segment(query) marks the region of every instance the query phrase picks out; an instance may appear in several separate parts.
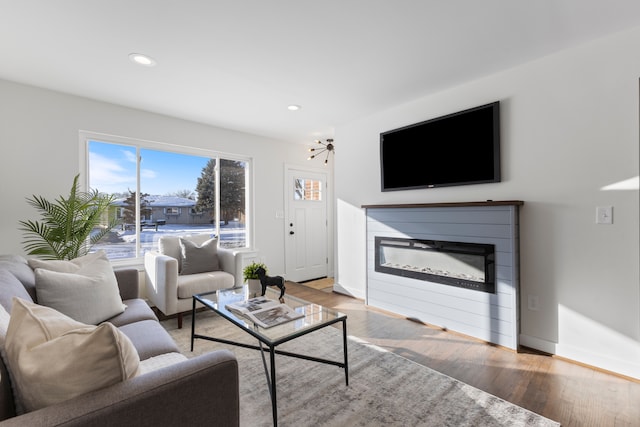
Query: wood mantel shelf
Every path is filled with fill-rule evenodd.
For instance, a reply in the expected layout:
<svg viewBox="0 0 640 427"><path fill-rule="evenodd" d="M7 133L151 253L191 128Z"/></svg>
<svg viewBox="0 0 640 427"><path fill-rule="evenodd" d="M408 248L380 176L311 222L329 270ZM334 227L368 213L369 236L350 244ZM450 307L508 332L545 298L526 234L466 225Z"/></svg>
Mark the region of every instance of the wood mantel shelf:
<svg viewBox="0 0 640 427"><path fill-rule="evenodd" d="M489 200L484 201L468 202L454 202L432 203L395 204L362 205L361 207L365 209L395 208L414 208L447 207L462 207L485 206L503 206L507 205L512 206L522 206L525 201L515 200L497 201Z"/></svg>

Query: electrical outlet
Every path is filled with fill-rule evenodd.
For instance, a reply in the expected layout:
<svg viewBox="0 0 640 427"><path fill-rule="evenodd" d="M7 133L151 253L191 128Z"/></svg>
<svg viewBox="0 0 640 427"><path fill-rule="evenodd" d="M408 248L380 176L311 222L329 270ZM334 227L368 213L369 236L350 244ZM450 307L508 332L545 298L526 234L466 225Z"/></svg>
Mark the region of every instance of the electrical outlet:
<svg viewBox="0 0 640 427"><path fill-rule="evenodd" d="M539 309L539 297L535 295L528 295L528 309L532 311L538 311Z"/></svg>
<svg viewBox="0 0 640 427"><path fill-rule="evenodd" d="M596 208L596 224L613 224L613 206L600 206Z"/></svg>

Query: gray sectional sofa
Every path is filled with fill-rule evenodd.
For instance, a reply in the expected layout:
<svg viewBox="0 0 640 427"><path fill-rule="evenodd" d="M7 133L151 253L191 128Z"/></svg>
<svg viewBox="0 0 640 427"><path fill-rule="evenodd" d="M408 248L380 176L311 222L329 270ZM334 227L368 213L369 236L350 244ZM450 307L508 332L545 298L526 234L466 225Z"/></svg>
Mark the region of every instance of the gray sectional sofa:
<svg viewBox="0 0 640 427"><path fill-rule="evenodd" d="M16 403L4 351L0 362L0 425L41 426L63 425L68 426L113 426L132 425L139 426L214 425L239 426L239 393L237 361L231 352L219 351L188 359L180 354L175 343L145 301L138 298L138 269L123 269L114 271L121 298L126 307L123 312L107 320L128 337L138 353L141 367L147 360L163 359L157 356L176 355L172 362L159 367L150 368L134 377L53 405L22 414L16 414ZM0 256L0 305L10 314L14 297L37 303L34 271L22 256Z"/></svg>

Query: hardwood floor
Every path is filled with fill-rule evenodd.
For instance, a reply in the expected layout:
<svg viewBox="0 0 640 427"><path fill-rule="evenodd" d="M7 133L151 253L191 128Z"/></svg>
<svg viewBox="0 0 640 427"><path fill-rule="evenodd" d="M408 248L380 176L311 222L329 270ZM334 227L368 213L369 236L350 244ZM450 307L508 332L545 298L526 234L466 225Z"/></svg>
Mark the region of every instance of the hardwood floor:
<svg viewBox="0 0 640 427"><path fill-rule="evenodd" d="M363 301L336 293L323 291L287 281L287 293L340 311L348 315L348 333L376 344L407 358L561 423L565 427L640 426L640 383L533 351L514 352L500 348L457 334L411 321L399 316L366 306Z"/></svg>

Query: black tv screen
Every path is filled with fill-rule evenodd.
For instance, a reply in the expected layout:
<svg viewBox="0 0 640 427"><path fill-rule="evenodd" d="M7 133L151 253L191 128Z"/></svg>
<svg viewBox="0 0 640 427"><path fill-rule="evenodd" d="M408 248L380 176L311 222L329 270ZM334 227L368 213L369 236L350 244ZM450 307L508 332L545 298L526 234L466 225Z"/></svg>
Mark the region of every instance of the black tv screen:
<svg viewBox="0 0 640 427"><path fill-rule="evenodd" d="M380 134L380 159L382 191L390 191L497 182L501 181L500 170L500 102L488 104L385 132Z"/></svg>

